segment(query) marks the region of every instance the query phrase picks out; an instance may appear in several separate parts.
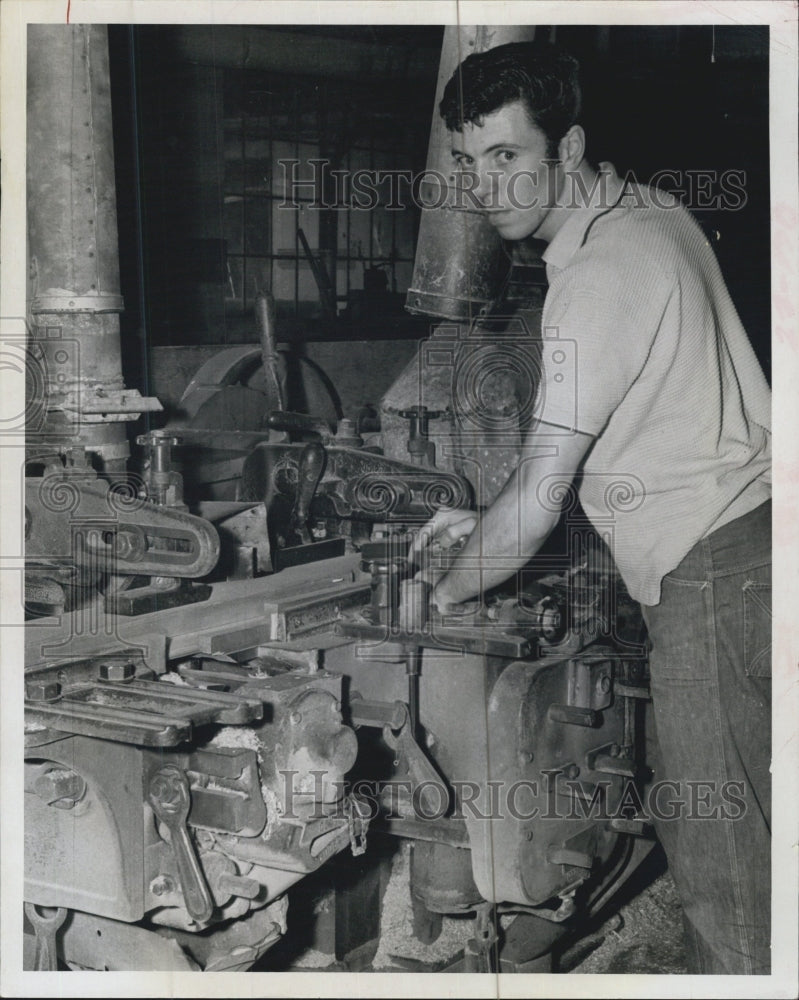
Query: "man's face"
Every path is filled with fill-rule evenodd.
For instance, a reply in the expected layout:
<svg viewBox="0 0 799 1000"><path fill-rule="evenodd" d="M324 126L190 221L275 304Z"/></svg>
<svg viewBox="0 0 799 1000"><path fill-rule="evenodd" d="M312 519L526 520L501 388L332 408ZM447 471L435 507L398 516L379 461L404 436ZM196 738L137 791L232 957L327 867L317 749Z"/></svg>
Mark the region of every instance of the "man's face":
<svg viewBox="0 0 799 1000"><path fill-rule="evenodd" d="M465 124L462 132L451 132L453 157L463 175L461 179L465 190L471 189L462 202L468 207L477 202L489 221L504 239L517 240L533 235L548 239L546 220L562 181L561 170L542 161L547 160L547 139L543 132L530 122L522 101L515 101L484 117L482 125Z"/></svg>

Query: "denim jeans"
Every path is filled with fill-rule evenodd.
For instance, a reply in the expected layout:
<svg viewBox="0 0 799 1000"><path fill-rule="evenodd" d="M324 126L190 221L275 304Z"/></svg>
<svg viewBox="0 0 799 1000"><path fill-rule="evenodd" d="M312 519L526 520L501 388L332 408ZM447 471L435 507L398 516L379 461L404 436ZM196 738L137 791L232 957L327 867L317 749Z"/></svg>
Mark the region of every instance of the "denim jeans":
<svg viewBox="0 0 799 1000"><path fill-rule="evenodd" d="M689 972L721 974L765 974L770 971L771 675L771 506L769 502L703 538L663 581L660 605L642 608L649 633L652 695L659 755L653 779L673 781L686 807L672 820L673 807L653 818L684 908Z"/></svg>

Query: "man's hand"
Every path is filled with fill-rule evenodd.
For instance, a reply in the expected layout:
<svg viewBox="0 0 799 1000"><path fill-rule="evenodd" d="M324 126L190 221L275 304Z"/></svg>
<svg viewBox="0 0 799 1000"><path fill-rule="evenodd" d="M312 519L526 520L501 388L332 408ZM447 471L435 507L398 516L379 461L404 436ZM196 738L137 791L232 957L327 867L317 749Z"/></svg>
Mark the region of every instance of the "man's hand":
<svg viewBox="0 0 799 1000"><path fill-rule="evenodd" d="M479 522L479 515L475 512L463 509L441 508L418 533L411 548L410 555L411 559L418 564L424 551L434 542L446 549L464 540L470 536Z"/></svg>
<svg viewBox="0 0 799 1000"><path fill-rule="evenodd" d="M465 538L465 544L435 587L431 600L442 612L450 605L461 604L515 576L540 549L559 519L560 511L554 503L545 503L539 495L541 483L555 482L568 485L594 441L593 436L579 432L564 434L564 428L539 423L528 432L518 465L488 510L482 516L467 510L441 509L421 530L410 555L421 563L420 556L434 539L445 548ZM474 532L479 522L481 531Z"/></svg>
<svg viewBox="0 0 799 1000"><path fill-rule="evenodd" d="M437 588L438 583L448 574L448 568L434 563L429 551L433 545L445 550L462 545L473 533L479 521L479 516L476 512L462 509L441 508L417 534L409 554L411 561L420 567L414 578L431 584L430 604L444 613L452 603L445 592L445 587Z"/></svg>

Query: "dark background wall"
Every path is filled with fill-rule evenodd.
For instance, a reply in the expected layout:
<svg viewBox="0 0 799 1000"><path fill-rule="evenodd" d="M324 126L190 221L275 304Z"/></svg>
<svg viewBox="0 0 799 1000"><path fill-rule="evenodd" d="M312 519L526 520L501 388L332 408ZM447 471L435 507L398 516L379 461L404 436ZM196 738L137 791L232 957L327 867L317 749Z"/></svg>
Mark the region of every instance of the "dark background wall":
<svg viewBox="0 0 799 1000"><path fill-rule="evenodd" d="M261 27L111 26L110 31L122 277L126 308L123 326L128 382L147 388L156 345L226 344L257 339L251 303L258 288L270 289L278 301L279 335L302 349L310 343L415 339L427 333L428 323L403 312L402 303L411 275L418 216L410 198L402 212L389 212L383 204L371 212L274 211L283 194L278 158L326 156L344 169L362 166L420 171L424 166L443 28L419 26L324 26ZM737 307L767 373L770 354L768 27L540 26L535 44L556 40L580 57L584 70L585 122L591 160L608 160L646 183L659 173L661 186L679 192L711 237ZM338 319L325 318L317 288L296 231L300 225L334 281ZM333 366L347 367L347 349L333 354Z"/></svg>

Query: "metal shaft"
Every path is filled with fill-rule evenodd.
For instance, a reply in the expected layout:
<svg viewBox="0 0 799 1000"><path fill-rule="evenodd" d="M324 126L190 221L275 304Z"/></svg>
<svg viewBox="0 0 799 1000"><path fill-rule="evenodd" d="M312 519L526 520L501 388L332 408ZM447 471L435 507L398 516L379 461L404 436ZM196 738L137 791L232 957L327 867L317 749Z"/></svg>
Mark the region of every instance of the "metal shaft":
<svg viewBox="0 0 799 1000"><path fill-rule="evenodd" d="M134 390L126 390L122 378L119 315L123 308L120 284L107 27L100 25L31 24L28 29L27 188L28 201L29 315L32 336L40 347L43 389L48 404L43 433L57 443L82 444L100 456L106 471L122 470L129 453L124 424L144 411L162 409L156 399L144 399Z"/></svg>
<svg viewBox="0 0 799 1000"><path fill-rule="evenodd" d="M272 295L262 291L255 299L255 310L261 345L264 373L270 410L282 411L287 408L280 376L277 350L275 302Z"/></svg>

